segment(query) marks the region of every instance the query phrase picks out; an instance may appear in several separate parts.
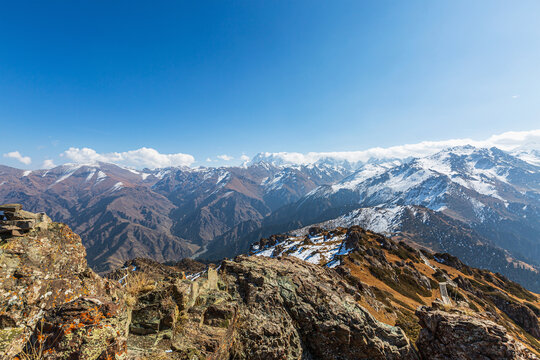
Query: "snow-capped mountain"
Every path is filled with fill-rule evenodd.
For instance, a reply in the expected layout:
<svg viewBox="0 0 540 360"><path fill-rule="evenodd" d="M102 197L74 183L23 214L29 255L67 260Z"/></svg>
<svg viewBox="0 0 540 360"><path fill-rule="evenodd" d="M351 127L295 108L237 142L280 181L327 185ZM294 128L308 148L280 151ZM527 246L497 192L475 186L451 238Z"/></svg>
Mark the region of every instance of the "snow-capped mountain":
<svg viewBox="0 0 540 360"><path fill-rule="evenodd" d="M451 148L424 158L414 159L404 163L365 164L352 174L333 184L319 186L296 202L284 206L266 217L257 230L246 233L239 230L239 226L219 238L211 247L208 254L230 255L221 249L245 249L254 239L278 232L283 232L337 218L359 208L364 208L354 222L343 224L348 226L356 224L378 231L393 233L414 223L416 228L414 234L423 236L426 241L424 245L451 252L463 258L473 260L487 251L485 247L475 248L474 243L498 249L497 259L508 257L513 261L496 261L496 266L487 259L480 259L473 264L477 266L486 266L498 271L521 261L536 266L540 264L540 167L495 148L486 149L465 146ZM416 216L410 216L410 211L404 211L408 206L423 207L429 212L418 212L437 219L437 227L420 225ZM453 236L447 236L450 228L462 230L452 232Z"/></svg>
<svg viewBox="0 0 540 360"><path fill-rule="evenodd" d="M315 158L311 158L299 153L285 153L287 152L276 153L262 152L254 156L247 164L249 166L260 164L268 164L272 166L284 168L289 167L310 166L317 166L330 167L336 169L342 168L348 170L355 169L363 163L357 161L351 162L345 159L327 156L318 156Z"/></svg>
<svg viewBox="0 0 540 360"><path fill-rule="evenodd" d="M420 205L436 210L444 210L448 208L452 197L458 197L466 201L469 200L472 208L477 209L482 206L470 199L474 197L480 199L483 204L487 198L508 204L509 200L527 202L536 197L540 190L540 168L510 155L495 148L489 149L477 149L471 146L467 146L445 150L431 156L419 159L397 166L388 166L374 165L366 169L361 169L352 175L333 185L319 187L306 197L317 198L324 197L329 198L348 191L360 204L370 206L385 204Z"/></svg>
<svg viewBox="0 0 540 360"><path fill-rule="evenodd" d="M335 168L322 164L296 165L289 167L260 162L248 167L196 168L178 167L149 170L136 170L105 163L79 164L67 164L47 170L25 171L8 167L0 166L0 203L21 202L27 210L45 211L58 221L66 222L80 234L87 249L90 264L105 269L119 265L125 260L135 257L151 257L159 261L172 261L204 250L206 244L238 224L249 221L255 227L274 210L286 204L294 202L319 185L332 183L351 173L341 167Z"/></svg>
<svg viewBox="0 0 540 360"><path fill-rule="evenodd" d="M537 148L521 148L512 152L512 156L513 155L522 160L530 163L537 166L540 166L540 150L537 150Z"/></svg>
<svg viewBox="0 0 540 360"><path fill-rule="evenodd" d="M497 258L506 257L536 265L540 262L539 238L540 228L540 167L522 156L517 157L497 149L482 149L466 146L453 148L419 159L369 161L352 165L345 161L322 157L304 164L282 161L284 157L261 155L242 167L200 168L176 167L151 170L133 170L110 164L63 165L49 170L26 171L0 166L0 202L20 202L29 210L46 211L56 220L68 222L83 238L90 264L104 270L136 256L151 257L160 261L170 261L194 254L209 258L229 257L247 251L252 242L262 237L345 216L353 220L346 225L357 223L372 230L401 236L412 242L414 236L422 236L421 245L455 253L465 259L474 259L480 252L478 247L468 251L472 242L499 249ZM477 262L477 266L489 266L497 271L503 265ZM433 220L426 226L419 214ZM410 215L413 207L417 215Z"/></svg>
<svg viewBox="0 0 540 360"><path fill-rule="evenodd" d="M299 211L322 201L328 204L327 208L337 208L345 206L361 207L385 205L420 205L443 213L467 223L481 223L494 218L538 218L538 207L540 196L540 167L524 161L495 148L489 149L478 149L468 146L449 149L425 158L417 159L407 163L387 168L376 165L366 169L361 169L350 176L334 184L317 188L308 194L295 207Z"/></svg>

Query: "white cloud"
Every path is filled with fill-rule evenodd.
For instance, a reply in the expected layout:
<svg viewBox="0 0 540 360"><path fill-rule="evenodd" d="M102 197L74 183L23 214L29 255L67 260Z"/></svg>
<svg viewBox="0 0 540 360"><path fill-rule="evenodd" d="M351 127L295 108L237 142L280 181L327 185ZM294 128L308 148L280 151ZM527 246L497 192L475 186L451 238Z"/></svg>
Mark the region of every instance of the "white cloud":
<svg viewBox="0 0 540 360"><path fill-rule="evenodd" d="M244 162L249 161L250 159L250 157L244 154L240 156L240 159Z"/></svg>
<svg viewBox="0 0 540 360"><path fill-rule="evenodd" d="M139 149L122 152L105 153L101 154L90 148L76 148L72 147L60 155L69 159L77 163L87 163L106 162L126 166L138 168L148 167L149 168L159 168L175 166L190 166L195 160L192 155L180 153L172 154L161 154L155 149L143 147Z"/></svg>
<svg viewBox="0 0 540 360"><path fill-rule="evenodd" d="M30 157L26 156L22 156L19 151L15 151L11 152L3 154L3 157L10 158L17 160L22 163L26 165L29 165L32 161Z"/></svg>
<svg viewBox="0 0 540 360"><path fill-rule="evenodd" d="M519 95L513 95L512 98L515 99L519 98L521 96Z"/></svg>
<svg viewBox="0 0 540 360"><path fill-rule="evenodd" d="M214 161L210 158L207 158L206 160L207 162L211 162Z"/></svg>
<svg viewBox="0 0 540 360"><path fill-rule="evenodd" d="M230 161L234 159L234 157L224 154L222 155L217 156L217 158L225 161Z"/></svg>
<svg viewBox="0 0 540 360"><path fill-rule="evenodd" d="M348 161L352 163L362 162L366 162L372 159L403 159L411 157L420 157L432 154L448 147L471 145L477 147L496 147L502 150L509 151L525 146L540 149L540 129L528 131L520 131L506 132L498 135L494 135L485 140L475 140L467 138L461 139L454 139L439 141L425 141L414 144L408 144L384 148L378 147L360 151L338 152L314 152L304 153L290 152L262 153L255 157L253 161L256 162L262 159L269 161L294 164L310 164L322 159L328 158L340 161Z"/></svg>
<svg viewBox="0 0 540 360"><path fill-rule="evenodd" d="M54 160L47 159L43 162L42 167L42 168L47 169L48 169L52 168L56 166L53 161Z"/></svg>

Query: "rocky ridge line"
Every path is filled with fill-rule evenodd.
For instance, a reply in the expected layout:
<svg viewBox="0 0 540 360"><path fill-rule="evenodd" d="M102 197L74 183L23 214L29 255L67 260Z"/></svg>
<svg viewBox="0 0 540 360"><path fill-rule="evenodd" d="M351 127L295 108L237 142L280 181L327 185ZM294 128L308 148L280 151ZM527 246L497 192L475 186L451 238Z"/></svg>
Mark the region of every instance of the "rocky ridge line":
<svg viewBox="0 0 540 360"><path fill-rule="evenodd" d="M8 280L0 285L0 344L1 360L11 360L38 349L43 360L65 359L101 360L108 359L332 359L447 359L448 348L434 346L422 348L422 334L417 343L418 352L400 327L386 325L376 319L358 302L363 288L362 283L352 283L337 271L289 257L277 259L243 256L224 261L215 269L211 267L187 279L179 268L138 260L128 264L110 279L103 279L88 268L80 239L66 225L50 222L41 214L43 220L22 234L2 234L0 245L0 277ZM462 341L463 359L478 358L487 350L477 346L503 346L509 351L496 353L503 359L535 359L533 355L511 340L504 329L488 322L471 321L462 314L455 315L443 310L425 308L426 317L437 316L439 325L454 321L468 324L461 333L466 341ZM441 325L431 327L428 319L422 322L432 336L445 344L452 339ZM491 335L489 344L484 341L486 332ZM25 215L16 209L17 216Z"/></svg>

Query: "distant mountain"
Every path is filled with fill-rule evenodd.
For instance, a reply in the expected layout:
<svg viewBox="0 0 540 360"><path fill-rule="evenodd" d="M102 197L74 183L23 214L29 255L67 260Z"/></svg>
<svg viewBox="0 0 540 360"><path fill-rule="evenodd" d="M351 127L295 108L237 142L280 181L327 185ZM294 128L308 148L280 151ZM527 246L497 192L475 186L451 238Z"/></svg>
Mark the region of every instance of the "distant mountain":
<svg viewBox="0 0 540 360"><path fill-rule="evenodd" d="M48 170L25 171L0 165L0 203L15 202L24 204L25 208L35 211L43 209L57 221L65 222L80 234L87 249L89 264L100 272L118 266L130 258L145 256L161 261L174 261L203 251L207 243L231 228L246 221L258 222L283 205L296 201L308 192L320 185L334 182L351 173L343 168L333 168L324 164L304 166L277 166L261 162L250 166L230 168L171 168L137 171L105 163L64 165Z"/></svg>
<svg viewBox="0 0 540 360"><path fill-rule="evenodd" d="M530 285L539 284L537 269L540 263L540 167L495 148L483 149L465 146L447 149L436 154L402 163L366 164L349 176L335 183L318 187L296 202L286 205L272 213L257 227L241 224L220 237L210 245L206 256L210 258L229 256L246 250L254 239L292 230L344 216L351 216L357 221L340 224L346 226L357 224L369 229L407 237L409 241L437 250L453 253L472 265L489 268L503 273L517 281L523 281ZM425 210L415 212L429 215L429 226L418 222L418 216L410 216L411 210L406 206L421 207ZM354 217L350 212L361 208L360 215L372 216L370 223L365 222L370 219Z"/></svg>
<svg viewBox="0 0 540 360"><path fill-rule="evenodd" d="M152 191L151 187L164 173L139 172L122 168L115 165L101 163L89 165L64 165L49 170L23 171L6 167L0 167L0 199L4 202L20 202L29 210L45 209L55 221L65 222L79 232L83 238L91 265L98 270L121 264L127 258L142 254L161 260L174 260L179 256L187 256L191 254L189 243L171 232L173 222L168 216L174 206L167 198Z"/></svg>
<svg viewBox="0 0 540 360"><path fill-rule="evenodd" d="M469 225L496 244L512 252L517 257L540 265L540 167L524 161L495 148L489 149L479 149L469 146L445 150L431 156L388 168L377 166L362 169L334 184L321 186L309 193L297 202L289 205L272 214L271 223L286 223L286 219L294 219L304 225L331 219L359 207L402 205L412 205L423 206L446 215Z"/></svg>

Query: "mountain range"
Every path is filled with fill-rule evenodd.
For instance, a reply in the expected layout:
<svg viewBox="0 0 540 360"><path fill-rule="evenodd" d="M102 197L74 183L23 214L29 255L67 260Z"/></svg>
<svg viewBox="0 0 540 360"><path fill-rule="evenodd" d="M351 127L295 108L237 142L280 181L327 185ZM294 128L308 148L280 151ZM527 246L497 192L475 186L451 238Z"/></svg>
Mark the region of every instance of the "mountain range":
<svg viewBox="0 0 540 360"><path fill-rule="evenodd" d="M262 153L240 167L198 168L184 167L136 170L105 163L63 165L47 170L26 171L0 165L0 202L20 202L29 210L46 212L56 221L65 222L80 234L87 249L89 264L98 271L106 271L119 266L126 260L137 257L149 257L161 262L176 261L184 257L197 257L213 260L246 252L253 242L275 233L294 232L316 223L338 226L360 225L421 247L452 253L471 265L497 271L539 292L540 242L540 159L538 151L525 149L510 153L494 148L487 149L465 146L446 149L424 158L394 159L378 159L359 164L325 157L312 164L293 164L274 154Z"/></svg>

